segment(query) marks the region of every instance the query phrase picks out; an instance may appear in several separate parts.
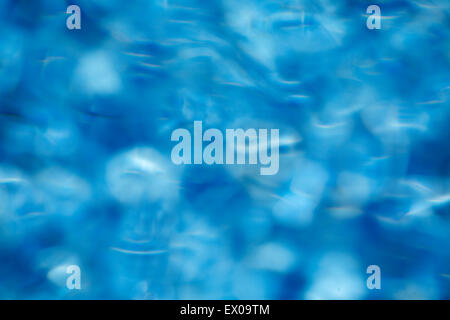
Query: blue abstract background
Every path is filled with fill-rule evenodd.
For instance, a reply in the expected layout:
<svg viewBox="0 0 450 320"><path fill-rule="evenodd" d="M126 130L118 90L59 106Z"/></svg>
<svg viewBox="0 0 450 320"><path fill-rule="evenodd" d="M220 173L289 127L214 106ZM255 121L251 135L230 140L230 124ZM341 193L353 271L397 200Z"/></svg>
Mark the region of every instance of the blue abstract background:
<svg viewBox="0 0 450 320"><path fill-rule="evenodd" d="M0 299L450 299L450 104L450 3L446 0L342 1L320 0L227 0L223 1L141 0L126 1L112 0L2 0L0 12ZM191 128L195 119L210 128L278 128L280 132L280 169L276 176L260 176L254 166L172 165L170 133L177 128ZM81 30L68 30L66 8L73 3L81 7ZM368 30L366 8L373 3L381 7L381 30ZM70 264L81 267L81 290L68 290L66 269ZM381 270L381 290L369 290L366 286L368 265L378 265Z"/></svg>

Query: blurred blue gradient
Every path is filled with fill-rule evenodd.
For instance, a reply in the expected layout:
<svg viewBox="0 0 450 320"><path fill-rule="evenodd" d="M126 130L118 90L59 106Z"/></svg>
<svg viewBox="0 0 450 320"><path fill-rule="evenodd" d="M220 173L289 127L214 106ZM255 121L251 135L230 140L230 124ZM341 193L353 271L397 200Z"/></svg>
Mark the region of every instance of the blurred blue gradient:
<svg viewBox="0 0 450 320"><path fill-rule="evenodd" d="M450 299L450 39L450 3L446 0L413 1L249 0L243 1L119 0L2 0L0 12L0 299ZM172 165L170 133L177 128L192 129L194 119L203 121L204 128L280 128L280 173L262 177L254 166ZM379 4L383 18L381 31L366 29L366 7ZM66 29L66 8L73 3L81 7L81 30ZM66 289L66 266L80 265L82 290ZM366 284L368 265L381 267L381 290L368 290Z"/></svg>

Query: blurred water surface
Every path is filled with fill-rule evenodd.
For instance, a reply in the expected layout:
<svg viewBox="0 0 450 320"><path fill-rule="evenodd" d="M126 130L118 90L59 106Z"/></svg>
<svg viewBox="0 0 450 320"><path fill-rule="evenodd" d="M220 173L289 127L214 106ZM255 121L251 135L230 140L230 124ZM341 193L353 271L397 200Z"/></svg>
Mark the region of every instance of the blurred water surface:
<svg viewBox="0 0 450 320"><path fill-rule="evenodd" d="M248 0L205 1L159 0L155 1L81 0L3 0L0 11L0 299L446 299L450 298L450 103L450 2L443 0L378 1L383 18L381 31L366 29L368 1ZM254 166L174 166L170 159L172 130L180 127L192 130L193 120L202 120L204 128L278 128L280 132L280 167L277 175L262 177ZM76 264L82 269L82 290L68 290L65 285L67 266ZM82 30L66 29L66 7L72 3L81 6ZM366 267L373 264L381 267L382 290L366 289Z"/></svg>

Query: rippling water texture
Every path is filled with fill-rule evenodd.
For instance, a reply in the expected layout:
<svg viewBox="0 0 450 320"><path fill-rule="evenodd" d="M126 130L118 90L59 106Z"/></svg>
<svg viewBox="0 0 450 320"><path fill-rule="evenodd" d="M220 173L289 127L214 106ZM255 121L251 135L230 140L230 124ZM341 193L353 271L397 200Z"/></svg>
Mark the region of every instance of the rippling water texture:
<svg viewBox="0 0 450 320"><path fill-rule="evenodd" d="M223 298L320 299L329 298L358 299L450 298L450 76L450 4L447 0L409 1L253 0L202 1L162 0L83 0L70 2L53 0L2 0L0 12L0 298L63 299L97 298L152 299ZM253 166L174 166L170 159L172 131L177 128L192 128L194 120L202 120L204 128L280 128L280 168L277 175L261 176ZM366 29L366 9L371 3L381 6L382 30ZM68 290L65 285L67 265L78 265L81 269L81 290ZM66 29L67 5L78 4L82 12L81 30ZM366 267L373 264L381 267L381 290L366 289Z"/></svg>

